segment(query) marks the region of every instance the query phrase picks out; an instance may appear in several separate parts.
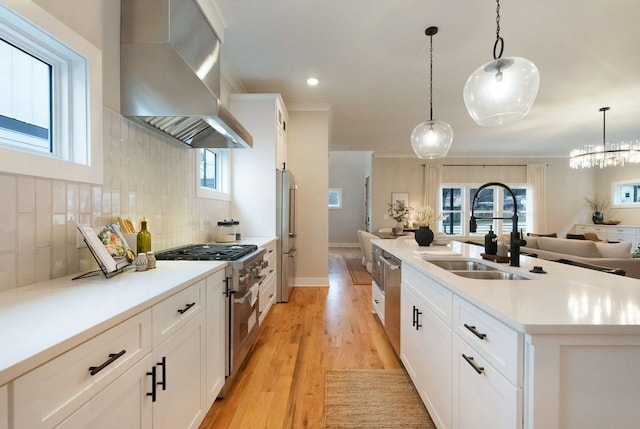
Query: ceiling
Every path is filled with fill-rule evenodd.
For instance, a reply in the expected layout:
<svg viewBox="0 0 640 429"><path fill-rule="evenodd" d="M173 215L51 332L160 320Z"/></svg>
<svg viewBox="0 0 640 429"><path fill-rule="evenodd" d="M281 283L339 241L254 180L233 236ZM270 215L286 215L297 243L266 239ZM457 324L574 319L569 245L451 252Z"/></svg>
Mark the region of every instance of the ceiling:
<svg viewBox="0 0 640 429"><path fill-rule="evenodd" d="M413 127L429 118L429 38L423 33L428 26L440 27L433 41L433 89L434 119L446 121L453 127L454 139L448 157L567 157L570 150L586 144L601 144L603 131L600 107L610 106L606 119L606 140L616 142L640 139L640 52L637 33L640 2L633 0L502 0L501 5L501 34L505 45L503 57L516 56L527 58L537 65L542 79L535 103L526 118L500 127L479 127L465 109L462 93L466 80L475 69L491 60L496 36L496 3L492 1L432 0L215 0L224 18L225 26L222 59L223 70L241 82L249 93L281 93L286 105L297 103L329 103L332 114L329 150L362 150L397 156L413 156L409 139ZM305 82L311 75L321 80L317 87L308 87Z"/></svg>

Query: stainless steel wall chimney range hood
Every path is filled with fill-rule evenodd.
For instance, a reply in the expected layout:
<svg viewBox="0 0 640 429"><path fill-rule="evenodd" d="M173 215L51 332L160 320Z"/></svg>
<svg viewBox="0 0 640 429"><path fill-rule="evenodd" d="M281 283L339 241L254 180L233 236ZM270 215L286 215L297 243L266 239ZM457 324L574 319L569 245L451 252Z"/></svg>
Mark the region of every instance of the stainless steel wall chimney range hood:
<svg viewBox="0 0 640 429"><path fill-rule="evenodd" d="M195 0L122 0L121 43L121 114L167 134L195 148L252 148L252 136L220 102L220 42Z"/></svg>

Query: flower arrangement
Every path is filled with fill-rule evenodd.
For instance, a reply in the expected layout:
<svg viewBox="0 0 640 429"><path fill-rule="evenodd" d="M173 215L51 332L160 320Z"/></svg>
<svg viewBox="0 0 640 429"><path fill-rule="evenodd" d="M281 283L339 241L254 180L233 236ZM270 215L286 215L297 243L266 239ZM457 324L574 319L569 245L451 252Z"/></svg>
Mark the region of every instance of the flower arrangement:
<svg viewBox="0 0 640 429"><path fill-rule="evenodd" d="M446 217L441 215L436 214L433 208L429 206L421 207L415 210L414 223L418 226L424 226L431 227L438 221Z"/></svg>
<svg viewBox="0 0 640 429"><path fill-rule="evenodd" d="M398 200L394 203L388 203L388 212L389 216L393 218L397 222L401 222L408 217L409 213L411 209L410 207L406 206L405 202L401 200Z"/></svg>

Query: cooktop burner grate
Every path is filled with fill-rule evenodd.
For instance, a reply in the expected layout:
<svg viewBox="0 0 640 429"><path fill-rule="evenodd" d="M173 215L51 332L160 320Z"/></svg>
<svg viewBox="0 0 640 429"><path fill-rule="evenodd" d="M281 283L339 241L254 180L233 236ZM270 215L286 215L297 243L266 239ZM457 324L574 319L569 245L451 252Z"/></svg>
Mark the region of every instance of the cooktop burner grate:
<svg viewBox="0 0 640 429"><path fill-rule="evenodd" d="M156 259L161 260L212 260L231 261L236 260L244 256L257 250L257 245L221 244L198 244L196 245L189 245L161 251L156 254Z"/></svg>

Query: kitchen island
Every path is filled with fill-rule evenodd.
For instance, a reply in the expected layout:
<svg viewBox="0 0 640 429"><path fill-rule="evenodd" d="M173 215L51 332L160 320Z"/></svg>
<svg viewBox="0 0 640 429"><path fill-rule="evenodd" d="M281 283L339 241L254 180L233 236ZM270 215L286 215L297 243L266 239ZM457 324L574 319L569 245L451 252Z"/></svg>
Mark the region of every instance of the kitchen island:
<svg viewBox="0 0 640 429"><path fill-rule="evenodd" d="M640 280L522 256L519 268L482 260L483 247L454 242L446 246L418 247L414 240L373 240L374 244L402 260L401 313L401 358L438 428L588 428L592 427L623 428L634 427L640 419L640 410L634 400L640 396L640 375L633 369L640 358ZM486 280L462 277L431 262L452 259L477 261L524 279L518 280ZM541 267L545 274L529 272L535 266Z"/></svg>

